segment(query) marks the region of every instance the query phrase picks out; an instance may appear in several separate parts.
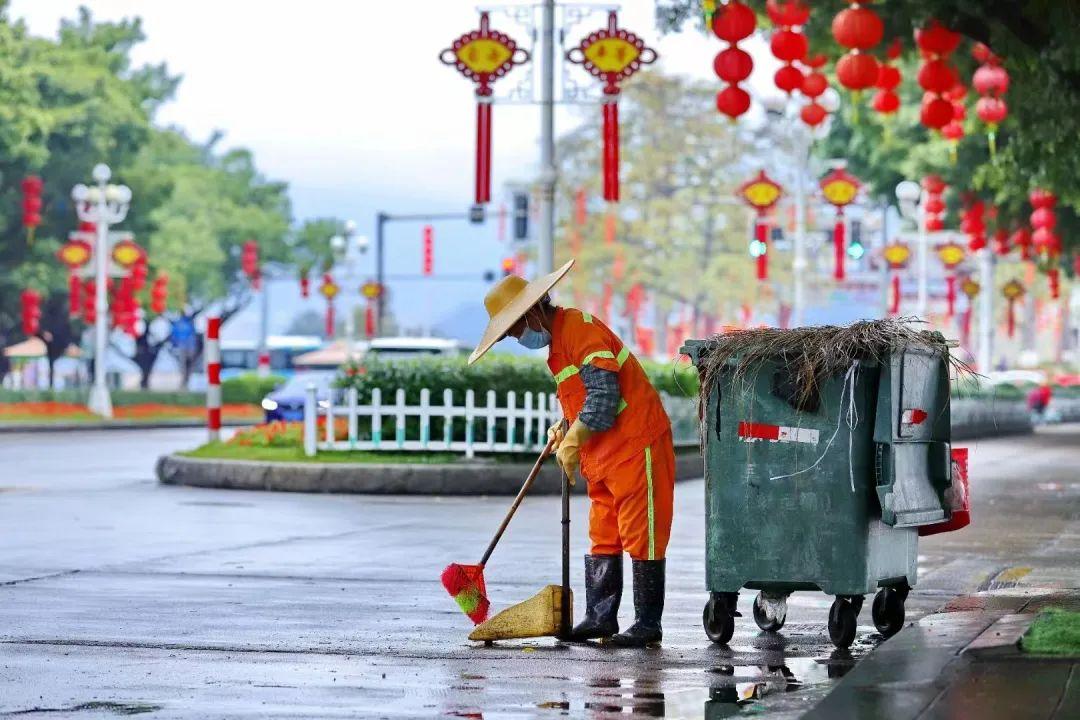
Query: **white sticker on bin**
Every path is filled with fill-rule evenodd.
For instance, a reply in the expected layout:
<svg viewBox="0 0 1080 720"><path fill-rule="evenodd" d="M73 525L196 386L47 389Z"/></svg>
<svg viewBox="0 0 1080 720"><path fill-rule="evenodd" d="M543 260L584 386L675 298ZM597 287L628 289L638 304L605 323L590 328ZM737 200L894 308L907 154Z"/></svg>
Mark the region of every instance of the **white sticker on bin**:
<svg viewBox="0 0 1080 720"><path fill-rule="evenodd" d="M918 425L923 423L929 415L921 408L915 408L913 409L903 409L901 420L904 425Z"/></svg>
<svg viewBox="0 0 1080 720"><path fill-rule="evenodd" d="M815 429L791 427L741 421L738 426L738 436L748 443L759 440L766 440L774 442L796 442L817 445L819 438L819 431Z"/></svg>

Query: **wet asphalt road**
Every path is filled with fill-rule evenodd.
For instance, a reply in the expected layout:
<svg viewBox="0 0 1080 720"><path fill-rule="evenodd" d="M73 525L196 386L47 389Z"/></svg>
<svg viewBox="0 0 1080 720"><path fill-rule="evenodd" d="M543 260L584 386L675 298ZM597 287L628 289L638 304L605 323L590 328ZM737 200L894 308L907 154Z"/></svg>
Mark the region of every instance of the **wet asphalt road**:
<svg viewBox="0 0 1080 720"><path fill-rule="evenodd" d="M669 588L663 649L619 651L536 640L475 647L464 638L471 627L442 589L437 576L448 562L476 562L507 505L509 498L385 498L281 494L158 487L152 477L153 460L162 452L199 443L201 430L0 435L0 716L89 718L146 713L146 717L605 717L628 713L669 717L798 716L878 641L866 603L856 644L850 653L833 651L824 629L830 598L816 593L795 593L782 635L763 635L750 618L751 592L742 593L742 617L730 647L713 646L701 630L704 567L702 481L680 483L669 561ZM1051 586L1075 581L1080 545L1080 427L1068 425L1027 437L965 443L971 448L975 524L963 532L926 539L920 549L920 582L907 603L909 620L933 610L955 595L1024 578ZM485 573L492 601L500 609L559 579L559 499L539 497L527 499ZM585 499L573 499L573 583L581 588L580 555L586 550ZM739 694L759 696L749 704L734 703ZM631 616L629 581L622 616Z"/></svg>

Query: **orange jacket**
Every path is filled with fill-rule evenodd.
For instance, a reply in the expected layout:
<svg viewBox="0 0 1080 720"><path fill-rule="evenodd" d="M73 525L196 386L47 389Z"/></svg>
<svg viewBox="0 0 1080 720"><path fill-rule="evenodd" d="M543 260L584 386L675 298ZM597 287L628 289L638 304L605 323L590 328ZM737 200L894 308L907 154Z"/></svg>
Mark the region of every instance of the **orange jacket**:
<svg viewBox="0 0 1080 720"><path fill-rule="evenodd" d="M557 383L557 395L564 415L573 423L584 405L586 390L579 373L580 367L588 364L618 373L621 401L614 426L608 430L595 434L581 449L582 472L588 477L599 477L608 468L644 450L670 429L670 422L659 397L636 358L615 334L599 320L574 308L557 308L552 330L552 339L547 363Z"/></svg>

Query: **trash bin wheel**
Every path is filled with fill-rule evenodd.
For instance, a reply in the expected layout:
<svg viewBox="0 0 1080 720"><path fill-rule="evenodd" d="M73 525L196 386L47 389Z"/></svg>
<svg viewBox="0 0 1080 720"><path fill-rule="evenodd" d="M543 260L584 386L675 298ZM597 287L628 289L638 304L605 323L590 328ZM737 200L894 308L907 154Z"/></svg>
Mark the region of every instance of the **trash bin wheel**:
<svg viewBox="0 0 1080 720"><path fill-rule="evenodd" d="M705 605L703 613L703 624L706 634L711 641L718 644L727 644L733 636L734 630L734 618L721 603L717 602L715 598L711 598Z"/></svg>
<svg viewBox="0 0 1080 720"><path fill-rule="evenodd" d="M903 626L905 619L904 599L900 593L892 588L883 588L875 596L872 606L872 616L876 629L887 639L898 632Z"/></svg>
<svg viewBox="0 0 1080 720"><path fill-rule="evenodd" d="M755 622L761 630L768 632L777 632L784 626L786 619L787 605L785 596L773 599L765 598L764 593L759 592L755 599L753 606L753 614ZM766 604L771 605L771 613L767 612Z"/></svg>
<svg viewBox="0 0 1080 720"><path fill-rule="evenodd" d="M858 602L847 596L838 596L834 601L830 609L828 624L828 628L830 639L837 648L849 648L856 636L858 612L861 608L861 597L858 598Z"/></svg>

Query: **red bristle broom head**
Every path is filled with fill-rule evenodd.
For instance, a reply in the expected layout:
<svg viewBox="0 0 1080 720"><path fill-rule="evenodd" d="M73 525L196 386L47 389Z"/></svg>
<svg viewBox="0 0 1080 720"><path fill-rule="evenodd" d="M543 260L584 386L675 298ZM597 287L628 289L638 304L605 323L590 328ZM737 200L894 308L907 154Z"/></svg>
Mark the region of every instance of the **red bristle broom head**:
<svg viewBox="0 0 1080 720"><path fill-rule="evenodd" d="M442 584L454 599L465 614L477 625L487 620L490 604L486 596L486 589L483 576L483 565L469 565L451 564L446 567L441 576Z"/></svg>

